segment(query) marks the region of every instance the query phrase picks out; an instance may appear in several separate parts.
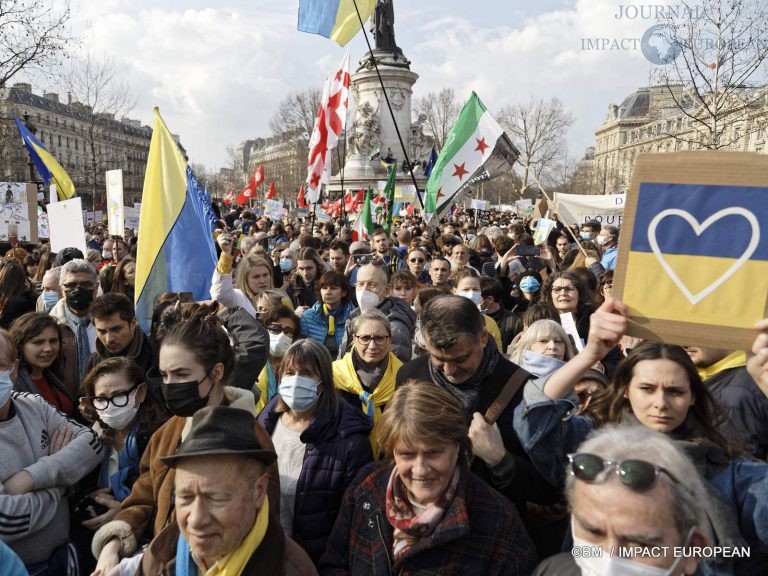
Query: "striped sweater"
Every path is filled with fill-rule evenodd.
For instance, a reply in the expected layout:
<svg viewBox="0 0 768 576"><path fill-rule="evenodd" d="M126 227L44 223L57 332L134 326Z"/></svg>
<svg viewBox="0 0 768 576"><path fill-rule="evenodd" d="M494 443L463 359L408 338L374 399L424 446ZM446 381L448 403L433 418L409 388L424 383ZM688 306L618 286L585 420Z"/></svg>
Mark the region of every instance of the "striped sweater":
<svg viewBox="0 0 768 576"><path fill-rule="evenodd" d="M5 482L20 470L26 470L33 478L36 489L32 492L20 495L7 495L4 487L0 488L0 538L17 553L26 565L46 561L54 549L67 541L69 532L69 511L65 490L86 475L100 463L103 449L96 433L66 417L38 395L14 392L11 397L11 407L6 420L0 422L0 482ZM55 454L49 455L50 440L54 431L66 427L73 431L73 439Z"/></svg>

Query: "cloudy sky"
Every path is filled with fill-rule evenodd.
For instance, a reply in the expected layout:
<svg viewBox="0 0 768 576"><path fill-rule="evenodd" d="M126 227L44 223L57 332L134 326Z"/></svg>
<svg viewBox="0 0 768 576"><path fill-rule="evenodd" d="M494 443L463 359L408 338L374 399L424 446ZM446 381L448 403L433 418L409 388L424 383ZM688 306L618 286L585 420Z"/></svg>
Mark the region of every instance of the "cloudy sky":
<svg viewBox="0 0 768 576"><path fill-rule="evenodd" d="M72 0L75 5L74 29L91 53L112 55L138 101L131 115L150 125L153 105L158 105L169 128L180 135L192 162L202 163L211 169L227 165L226 147L246 139L269 135L269 121L279 102L290 92L321 86L326 75L337 65L345 50L328 39L296 31L298 0ZM559 97L577 120L568 137L571 155L578 156L594 141L593 131L604 119L609 103L619 103L630 91L647 84L651 65L638 50L603 51L585 50L585 38L638 38L655 20L623 17L630 0L426 0L395 0L396 40L420 76L414 87L414 98L449 85L463 101L474 89L491 110L535 97ZM353 59L358 59L366 49L362 34L349 43Z"/></svg>

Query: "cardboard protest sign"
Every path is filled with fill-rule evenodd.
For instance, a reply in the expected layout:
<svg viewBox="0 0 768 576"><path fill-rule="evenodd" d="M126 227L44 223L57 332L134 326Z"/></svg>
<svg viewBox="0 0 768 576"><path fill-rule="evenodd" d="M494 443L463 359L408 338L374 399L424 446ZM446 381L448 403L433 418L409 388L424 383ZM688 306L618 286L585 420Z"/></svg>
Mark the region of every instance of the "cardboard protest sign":
<svg viewBox="0 0 768 576"><path fill-rule="evenodd" d="M568 225L575 224L581 225L590 220L595 220L603 224L618 226L622 224L622 216L626 200L626 194L604 195L586 195L555 193L554 200L557 206L557 211L561 220Z"/></svg>
<svg viewBox="0 0 768 576"><path fill-rule="evenodd" d="M470 208L480 210L487 211L490 204L490 202L486 200L478 199L471 199L470 204Z"/></svg>
<svg viewBox="0 0 768 576"><path fill-rule="evenodd" d="M68 200L57 202L48 206L48 214L51 250L56 253L67 247L77 247L85 255L87 251L85 236L85 231L83 223L81 197L75 197Z"/></svg>
<svg viewBox="0 0 768 576"><path fill-rule="evenodd" d="M748 349L755 336L753 325L768 314L768 169L768 157L751 153L699 151L638 155L625 210L614 282L614 295L626 303L630 310L629 335L676 344L731 349Z"/></svg>
<svg viewBox="0 0 768 576"><path fill-rule="evenodd" d="M111 170L106 172L106 189L107 203L108 231L111 236L123 236L125 225L125 220L123 200L123 186L122 169Z"/></svg>

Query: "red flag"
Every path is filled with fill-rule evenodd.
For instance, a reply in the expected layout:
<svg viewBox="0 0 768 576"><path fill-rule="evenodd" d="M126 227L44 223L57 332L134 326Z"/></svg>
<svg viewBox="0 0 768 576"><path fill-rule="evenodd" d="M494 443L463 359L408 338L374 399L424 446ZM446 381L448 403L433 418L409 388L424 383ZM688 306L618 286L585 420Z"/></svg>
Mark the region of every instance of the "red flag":
<svg viewBox="0 0 768 576"><path fill-rule="evenodd" d="M234 190L230 190L223 198L222 202L226 205L230 205L234 200L235 202L235 194Z"/></svg>
<svg viewBox="0 0 768 576"><path fill-rule="evenodd" d="M309 144L309 150L307 184L307 197L311 203L316 203L319 197L321 185L330 182L331 160L331 151L337 144L346 122L350 81L349 68L349 52L347 52L337 71L330 76L326 81L314 128Z"/></svg>
<svg viewBox="0 0 768 576"><path fill-rule="evenodd" d="M237 198L237 203L242 205L247 203L250 199L256 196L256 190L250 187L252 186L249 183L240 193Z"/></svg>
<svg viewBox="0 0 768 576"><path fill-rule="evenodd" d="M365 193L365 189L360 189L354 196L351 191L347 193L344 197L345 211L350 214L358 212L362 203L364 199Z"/></svg>
<svg viewBox="0 0 768 576"><path fill-rule="evenodd" d="M274 186L274 181L272 181L269 186L266 196L266 200L271 200L275 198L276 194L275 185Z"/></svg>
<svg viewBox="0 0 768 576"><path fill-rule="evenodd" d="M261 164L254 173L248 183L248 185L253 191L257 191L259 186L264 180L264 168Z"/></svg>
<svg viewBox="0 0 768 576"><path fill-rule="evenodd" d="M303 209L308 208L308 205L305 199L305 189L303 184L302 184L299 190L298 196L297 199L297 204L298 208L302 208Z"/></svg>

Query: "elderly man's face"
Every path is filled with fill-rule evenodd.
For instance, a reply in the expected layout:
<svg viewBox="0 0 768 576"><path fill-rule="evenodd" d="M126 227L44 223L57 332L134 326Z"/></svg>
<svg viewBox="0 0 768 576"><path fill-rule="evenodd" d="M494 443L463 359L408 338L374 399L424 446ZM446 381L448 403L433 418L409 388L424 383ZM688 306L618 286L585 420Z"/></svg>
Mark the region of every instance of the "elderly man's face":
<svg viewBox="0 0 768 576"><path fill-rule="evenodd" d="M235 550L252 528L266 495L267 478L262 464L241 457L231 456L210 456L182 460L177 467L175 478L176 512L180 531L189 543L191 552L209 568L219 559Z"/></svg>
<svg viewBox="0 0 768 576"><path fill-rule="evenodd" d="M428 334L424 334L426 348L436 369L445 375L447 380L453 384L462 384L471 378L479 368L482 361L483 351L488 339L488 334L484 328L483 335L479 338L462 333L452 347L442 349L435 347L430 340Z"/></svg>
<svg viewBox="0 0 768 576"><path fill-rule="evenodd" d="M647 492L636 492L621 484L614 475L603 483L591 484L576 480L573 496L573 523L574 537L593 545L602 547L604 556L610 554L613 547L641 547L670 546L668 556L655 557L651 554L638 555L633 561L661 568L669 568L675 560L671 547L687 545L703 546L701 534L696 533L689 543L684 542L687 535L680 536L675 527L670 491L666 478L658 482ZM686 558L680 567L686 575L694 573L697 562L695 558Z"/></svg>

